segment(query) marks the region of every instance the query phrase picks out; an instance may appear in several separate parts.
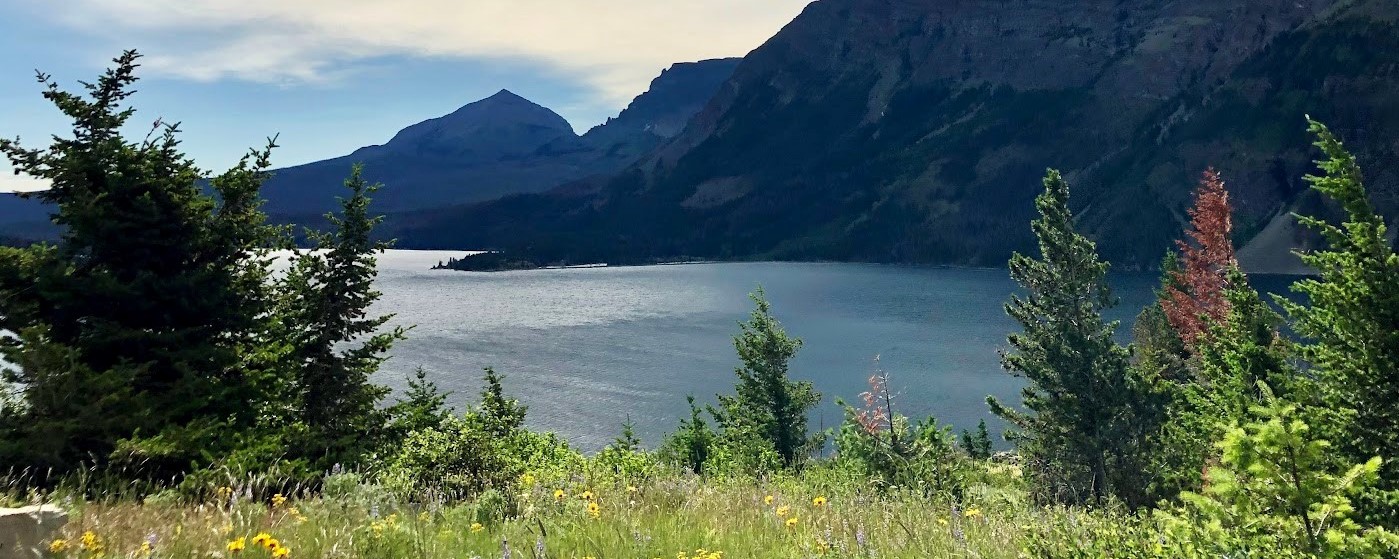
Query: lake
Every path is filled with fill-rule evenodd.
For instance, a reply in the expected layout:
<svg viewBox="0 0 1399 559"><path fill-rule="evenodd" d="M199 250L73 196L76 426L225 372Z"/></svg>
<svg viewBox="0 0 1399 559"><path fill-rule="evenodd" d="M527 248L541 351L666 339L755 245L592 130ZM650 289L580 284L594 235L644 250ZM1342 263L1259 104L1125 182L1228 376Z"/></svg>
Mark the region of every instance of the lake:
<svg viewBox="0 0 1399 559"><path fill-rule="evenodd" d="M1005 270L825 263L731 263L474 273L429 269L434 264L461 252L391 251L380 257L378 287L384 294L377 311L396 313L395 323L415 326L395 349L376 380L399 390L413 370L421 365L442 389L455 392L449 401L459 409L477 400L482 366L491 366L505 375L505 389L530 407L527 422L532 428L557 432L584 450L596 450L614 439L629 417L648 446L655 445L687 415L686 394L711 403L716 393L730 393L738 363L731 340L752 307L746 295L761 284L786 330L806 342L791 366L792 376L813 381L824 401L811 420L811 428L836 427L843 418L834 398L854 401L866 388L875 355L890 374L898 412L917 417L931 414L961 430L985 418L998 434L1001 424L988 413L984 400L988 394L1016 403L1022 382L1001 370L998 354L1017 325L1003 313L1003 304L1016 288ZM1109 317L1124 321L1120 331L1125 337L1137 312L1149 302L1158 281L1156 274L1114 274L1111 285L1122 302ZM1266 290L1285 289L1291 278L1268 275L1254 280Z"/></svg>

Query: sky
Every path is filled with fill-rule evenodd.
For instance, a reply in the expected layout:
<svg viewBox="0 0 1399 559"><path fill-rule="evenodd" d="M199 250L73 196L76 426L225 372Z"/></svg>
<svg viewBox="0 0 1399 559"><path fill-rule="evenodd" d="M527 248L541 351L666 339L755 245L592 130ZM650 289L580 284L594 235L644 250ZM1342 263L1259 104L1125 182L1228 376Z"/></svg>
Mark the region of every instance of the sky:
<svg viewBox="0 0 1399 559"><path fill-rule="evenodd" d="M34 71L47 72L66 89L79 89L78 80L93 80L123 49L136 49L143 55L136 94L129 102L139 110L127 129L141 136L157 119L181 124L183 147L205 170L222 170L271 135L279 135L274 165L289 166L346 154L359 147L386 142L396 130L506 89L559 112L581 133L615 115L671 63L747 54L793 19L810 0L0 0L0 105L0 137L18 138L28 147L44 147L52 134L64 134L68 123L41 97ZM0 191L42 188L43 184L13 173L7 162L0 162Z"/></svg>

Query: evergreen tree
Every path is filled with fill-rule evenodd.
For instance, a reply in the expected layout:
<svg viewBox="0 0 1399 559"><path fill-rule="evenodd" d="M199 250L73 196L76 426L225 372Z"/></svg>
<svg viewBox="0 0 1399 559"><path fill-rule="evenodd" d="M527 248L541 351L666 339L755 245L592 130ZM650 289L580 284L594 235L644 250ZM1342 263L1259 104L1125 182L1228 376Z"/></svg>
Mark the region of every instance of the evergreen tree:
<svg viewBox="0 0 1399 559"><path fill-rule="evenodd" d="M820 395L809 381L792 381L789 376L789 363L803 343L800 339L790 337L771 313L771 305L765 298L763 290L759 287L750 297L756 305L748 321L739 323L741 331L733 340L742 365L735 370L738 379L733 396L719 396L724 430L749 431L769 443L787 467L795 465L812 449L819 447L821 437L807 434L807 414L819 403Z"/></svg>
<svg viewBox="0 0 1399 559"><path fill-rule="evenodd" d="M961 436L961 444L965 452L972 458L978 460L985 460L990 458L992 454L992 441L987 428L985 421L980 420L975 434L963 429Z"/></svg>
<svg viewBox="0 0 1399 559"><path fill-rule="evenodd" d="M1030 381L1022 391L1024 412L1010 408L991 397L987 398L993 412L1011 422L1018 430L1008 434L1024 457L1042 499L1101 502L1111 491L1110 480L1118 472L1112 470L1126 458L1132 432L1136 388L1128 377L1129 352L1112 339L1116 323L1105 323L1100 313L1115 304L1106 283L1107 263L1099 260L1092 242L1074 231L1068 204L1069 188L1057 170L1050 170L1044 181L1045 190L1035 201L1041 216L1031 224L1040 244L1040 260L1015 253L1010 260L1011 276L1027 290L1025 296L1013 296L1005 311L1022 326L1023 332L1008 337L1014 351L1002 354L1002 362L1007 371Z"/></svg>
<svg viewBox="0 0 1399 559"><path fill-rule="evenodd" d="M1318 162L1323 174L1306 178L1315 190L1338 203L1347 216L1339 227L1314 217L1296 216L1303 225L1321 234L1329 245L1326 249L1301 254L1303 261L1315 269L1320 276L1295 282L1293 289L1307 297L1304 305L1277 298L1292 320L1294 329L1305 341L1300 350L1317 375L1325 408L1331 413L1322 426L1330 428L1329 436L1351 462L1361 462L1378 455L1384 459L1377 490L1357 501L1361 510L1378 522L1392 528L1399 526L1399 403L1399 258L1388 241L1386 224L1369 203L1356 159L1323 124L1309 119L1310 129L1326 159Z"/></svg>
<svg viewBox="0 0 1399 559"><path fill-rule="evenodd" d="M681 466L696 474L703 475L705 471L705 465L716 442L717 436L704 419L700 408L691 394L687 398L690 414L689 419L681 419L680 425L677 431L669 436L662 445L659 452L668 461Z"/></svg>
<svg viewBox="0 0 1399 559"><path fill-rule="evenodd" d="M1210 329L1210 325L1222 322L1228 313L1228 301L1224 295L1227 271L1236 265L1232 240L1232 210L1224 183L1217 171L1212 168L1205 171L1196 193L1194 206L1188 210L1191 217L1191 227L1186 233L1192 242L1177 241L1183 262L1182 268L1175 271L1172 284L1166 286L1160 304L1171 325L1188 347L1193 350Z"/></svg>
<svg viewBox="0 0 1399 559"><path fill-rule="evenodd" d="M390 430L395 438L402 438L415 431L440 426L451 414L445 403L450 393L441 392L435 383L427 378L427 373L422 367L418 367L413 376L407 379L408 388L403 397L388 409L388 413L391 418Z"/></svg>
<svg viewBox="0 0 1399 559"><path fill-rule="evenodd" d="M17 171L51 182L51 188L31 195L46 203L62 233L57 245L5 250L0 266L0 327L19 336L0 347L7 360L20 366L9 379L24 387L24 415L14 439L3 445L1 460L62 474L87 461L103 467L118 457L142 477L169 479L228 452L236 438L229 434L251 428L257 419L259 369L269 361L263 343L271 299L263 281L268 273L267 249L275 232L264 224L257 193L267 172L269 149L253 153L211 183L216 197L206 194L198 184L204 173L179 150L178 127L158 122L140 142L127 141L120 132L135 111L122 105L132 92L139 55L128 50L96 82L84 84L86 95L64 91L46 75L38 75L45 95L73 124L70 138L55 138L47 149L25 149L17 141L0 140L0 148Z"/></svg>
<svg viewBox="0 0 1399 559"><path fill-rule="evenodd" d="M616 438L611 446L615 449L630 452L636 452L641 450L641 442L635 433L634 424L628 415L622 426L622 433Z"/></svg>
<svg viewBox="0 0 1399 559"><path fill-rule="evenodd" d="M293 347L286 359L298 376L297 387L300 423L306 439L296 445L317 465L327 468L334 464L353 464L373 449L383 435L388 416L377 405L389 390L370 381L395 341L403 339L404 328L381 329L393 316L368 316L369 309L381 294L372 287L376 276L375 255L390 245L373 239L373 228L382 218L369 215L370 195L379 187L363 181L361 166L355 165L345 183L350 195L341 200L341 215L327 214L334 229L329 233L308 232L316 250L297 252L285 279L287 335Z"/></svg>
<svg viewBox="0 0 1399 559"><path fill-rule="evenodd" d="M481 402L478 412L488 432L497 437L504 437L512 434L523 428L527 407L519 403L517 399L505 397L501 376L491 367L485 367L483 381L485 385L481 393Z"/></svg>

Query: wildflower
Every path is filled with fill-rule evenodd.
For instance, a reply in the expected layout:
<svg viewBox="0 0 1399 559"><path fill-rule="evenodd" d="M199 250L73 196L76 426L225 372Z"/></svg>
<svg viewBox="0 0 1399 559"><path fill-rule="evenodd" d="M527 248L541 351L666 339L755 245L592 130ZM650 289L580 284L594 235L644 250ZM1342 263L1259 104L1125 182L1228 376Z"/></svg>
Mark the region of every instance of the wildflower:
<svg viewBox="0 0 1399 559"><path fill-rule="evenodd" d="M556 489L553 494L556 501L562 501L566 494L562 489Z"/></svg>
<svg viewBox="0 0 1399 559"><path fill-rule="evenodd" d="M271 499L271 504L273 508L280 508L287 501L286 497L279 493L273 495Z"/></svg>
<svg viewBox="0 0 1399 559"><path fill-rule="evenodd" d="M775 497L772 495L768 495L764 497L764 504L766 505L770 505L774 503Z"/></svg>
<svg viewBox="0 0 1399 559"><path fill-rule="evenodd" d="M153 547L151 543L147 541L143 542L138 550L138 555L142 557L146 557L150 556L153 550Z"/></svg>
<svg viewBox="0 0 1399 559"><path fill-rule="evenodd" d="M794 515L785 521L785 525L789 528L795 528L799 522L798 517Z"/></svg>
<svg viewBox="0 0 1399 559"><path fill-rule="evenodd" d="M274 551L281 547L281 543L276 538L272 538L263 543L264 547L270 551Z"/></svg>
<svg viewBox="0 0 1399 559"><path fill-rule="evenodd" d="M229 541L226 548L230 553L238 553L243 551L246 547L246 538L242 537Z"/></svg>
<svg viewBox="0 0 1399 559"><path fill-rule="evenodd" d="M530 473L526 472L520 476L520 484L527 486L531 486L535 483L536 479L534 475Z"/></svg>
<svg viewBox="0 0 1399 559"><path fill-rule="evenodd" d="M785 505L777 507L775 511L776 515L780 517L784 517L788 515L790 511L790 506Z"/></svg>
<svg viewBox="0 0 1399 559"><path fill-rule="evenodd" d="M68 549L69 545L67 541L63 539L55 539L50 543L49 548L50 552L55 553L60 553Z"/></svg>
<svg viewBox="0 0 1399 559"><path fill-rule="evenodd" d="M273 539L271 535L265 532L260 532L254 536L252 541L254 545L266 546L269 541Z"/></svg>
<svg viewBox="0 0 1399 559"><path fill-rule="evenodd" d="M972 518L980 516L981 512L979 508L970 508L965 511L964 515L969 518Z"/></svg>
<svg viewBox="0 0 1399 559"><path fill-rule="evenodd" d="M280 546L273 550L272 551L272 558L287 558L290 554L290 549L284 546Z"/></svg>
<svg viewBox="0 0 1399 559"><path fill-rule="evenodd" d="M581 494L579 496L580 499L592 501L595 497L594 493L590 490L586 490Z"/></svg>
<svg viewBox="0 0 1399 559"><path fill-rule="evenodd" d="M216 490L216 494L219 500L223 501L227 501L232 497L233 491L231 487L226 486L222 486Z"/></svg>
<svg viewBox="0 0 1399 559"><path fill-rule="evenodd" d="M829 542L823 538L818 537L815 542L815 547L818 553L825 554L830 550L831 546L830 542Z"/></svg>
<svg viewBox="0 0 1399 559"><path fill-rule="evenodd" d="M82 550L93 552L101 551L102 547L101 540L93 531L86 531L81 535L80 542L80 546Z"/></svg>
<svg viewBox="0 0 1399 559"><path fill-rule="evenodd" d="M631 485L627 485L626 489L628 493L636 493L638 490L637 486Z"/></svg>
<svg viewBox="0 0 1399 559"><path fill-rule="evenodd" d="M938 523L943 526L948 526L949 522L946 518L940 517L936 519Z"/></svg>
<svg viewBox="0 0 1399 559"><path fill-rule="evenodd" d="M812 505L815 507L820 507L825 506L828 502L827 498L823 496L818 496L812 499Z"/></svg>
<svg viewBox="0 0 1399 559"><path fill-rule="evenodd" d="M478 533L484 530L484 526L478 522L473 522L469 528L471 533Z"/></svg>
<svg viewBox="0 0 1399 559"><path fill-rule="evenodd" d="M307 521L307 518L303 515L301 513L297 507L289 507L287 510L287 515L295 519L299 523L303 523Z"/></svg>
<svg viewBox="0 0 1399 559"><path fill-rule="evenodd" d="M600 518L600 508L596 501L589 501L587 508L587 512L594 518Z"/></svg>

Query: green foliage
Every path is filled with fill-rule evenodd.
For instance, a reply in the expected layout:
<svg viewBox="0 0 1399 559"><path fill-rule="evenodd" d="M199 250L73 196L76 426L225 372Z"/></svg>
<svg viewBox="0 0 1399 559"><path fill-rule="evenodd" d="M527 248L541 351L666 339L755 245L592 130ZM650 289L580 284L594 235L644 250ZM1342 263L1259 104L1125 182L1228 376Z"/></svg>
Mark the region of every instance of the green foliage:
<svg viewBox="0 0 1399 559"><path fill-rule="evenodd" d="M990 458L992 454L992 441L986 425L985 420L980 420L975 434L965 430L961 433L961 447L966 454L974 460L986 460Z"/></svg>
<svg viewBox="0 0 1399 559"><path fill-rule="evenodd" d="M1014 351L1002 355L1005 369L1030 381L1022 391L1024 411L1009 408L993 398L987 398L993 412L1011 422L1019 430L1008 434L1025 458L1029 474L1045 500L1101 503L1108 494L1132 491L1141 484L1127 476L1136 471L1134 448L1145 435L1137 416L1142 389L1129 374L1129 352L1113 340L1116 323L1105 323L1100 313L1115 304L1105 280L1108 264L1098 259L1093 242L1075 232L1068 204L1069 187L1057 171L1051 169L1044 180L1045 191L1035 201L1042 217L1031 224L1040 244L1041 260L1015 254L1010 261L1010 275L1028 291L1025 297L1013 296L1005 311L1021 325L1024 332L1008 337Z"/></svg>
<svg viewBox="0 0 1399 559"><path fill-rule="evenodd" d="M506 437L522 431L527 410L526 406L519 404L518 400L505 396L502 383L503 377L494 371L493 367L485 367L484 372L484 386L481 393L481 402L478 413L488 432L499 437Z"/></svg>
<svg viewBox="0 0 1399 559"><path fill-rule="evenodd" d="M427 378L427 373L422 367L418 367L413 376L407 379L408 388L404 396L387 409L391 419L388 428L392 439L400 439L415 431L440 426L451 414L446 405L446 400L450 393L440 391L434 382Z"/></svg>
<svg viewBox="0 0 1399 559"><path fill-rule="evenodd" d="M369 197L379 186L365 183L361 166L355 164L345 185L350 194L341 200L341 215L326 215L334 228L330 233L309 232L314 250L296 252L283 282L282 336L291 346L285 358L288 370L297 372L294 392L299 422L294 447L321 470L336 464L356 464L380 445L388 417L377 405L389 390L370 381L393 343L404 338L403 327L380 331L392 316L368 316L368 309L381 295L372 286L376 276L375 255L390 245L372 240L372 230L381 218L368 215Z"/></svg>
<svg viewBox="0 0 1399 559"><path fill-rule="evenodd" d="M1196 543L1191 556L1277 556L1289 554L1313 557L1382 557L1399 553L1399 537L1379 527L1362 525L1355 520L1350 498L1376 481L1382 460L1377 456L1357 465L1333 470L1329 442L1315 437L1294 406L1279 400L1260 381L1259 386L1265 404L1253 407L1251 422L1228 428L1219 446L1222 452L1219 466L1210 468L1203 493L1183 493L1184 509L1164 514L1168 539L1187 539Z"/></svg>
<svg viewBox="0 0 1399 559"><path fill-rule="evenodd" d="M1303 261L1317 270L1319 277L1298 281L1292 289L1306 296L1307 304L1278 300L1293 321L1293 327L1305 340L1299 350L1317 375L1327 417L1324 425L1345 457L1356 463L1377 455L1386 458L1377 491L1359 500L1365 514L1393 529L1399 526L1399 405L1399 307L1399 258L1388 241L1386 224L1370 205L1356 160L1323 124L1310 120L1310 127L1326 159L1318 162L1323 174L1306 177L1314 189L1337 203L1347 215L1343 224L1334 225L1313 217L1297 216L1300 223L1325 237L1329 248L1301 254Z"/></svg>
<svg viewBox="0 0 1399 559"><path fill-rule="evenodd" d="M5 359L20 366L7 379L24 387L25 409L16 434L0 448L0 462L23 464L63 476L87 462L103 468L120 446L127 462L141 468L133 474L151 479L171 479L230 451L233 434L252 428L259 417L260 382L269 378L270 349L263 336L272 300L266 281L274 231L263 223L257 192L269 166L269 149L252 153L210 183L213 197L196 184L204 174L180 151L177 126L158 123L141 142L125 141L120 132L135 111L121 105L131 95L138 55L129 50L97 81L84 84L86 95L64 91L42 73L43 95L74 123L70 138L56 138L47 149L26 149L13 140L0 140L0 149L18 171L53 183L50 189L33 195L52 207L54 223L64 229L57 245L7 250L0 262L0 328L20 335L0 347Z"/></svg>
<svg viewBox="0 0 1399 559"><path fill-rule="evenodd" d="M846 419L834 436L837 453L835 461L837 465L851 470L870 480L872 484L883 488L898 487L922 492L926 495L960 498L964 490L964 479L968 465L956 451L951 427L939 425L936 419L929 417L915 422L900 414L892 414L883 429L871 429L858 418L858 410L843 403Z"/></svg>
<svg viewBox="0 0 1399 559"><path fill-rule="evenodd" d="M789 362L802 345L801 339L790 337L771 313L771 307L760 288L750 295L755 305L748 321L740 323L741 333L734 338L734 345L742 364L736 371L738 378L734 395L719 397L722 413L716 415L726 438L735 443L730 446L730 450L751 449L757 441L767 442L786 466L795 466L822 442L820 436L807 434L807 413L821 400L810 381L790 381L788 370Z"/></svg>
<svg viewBox="0 0 1399 559"><path fill-rule="evenodd" d="M696 404L695 399L692 395L687 397L690 414L689 419L682 419L676 432L669 435L658 450L658 454L664 462L679 466L696 474L705 475L705 464L709 459L711 448L716 444L717 435L701 415L701 410Z"/></svg>

